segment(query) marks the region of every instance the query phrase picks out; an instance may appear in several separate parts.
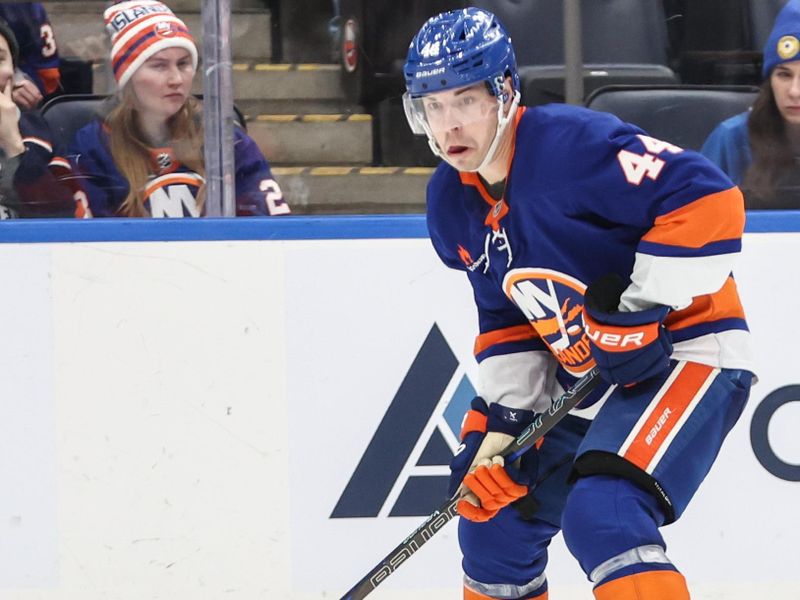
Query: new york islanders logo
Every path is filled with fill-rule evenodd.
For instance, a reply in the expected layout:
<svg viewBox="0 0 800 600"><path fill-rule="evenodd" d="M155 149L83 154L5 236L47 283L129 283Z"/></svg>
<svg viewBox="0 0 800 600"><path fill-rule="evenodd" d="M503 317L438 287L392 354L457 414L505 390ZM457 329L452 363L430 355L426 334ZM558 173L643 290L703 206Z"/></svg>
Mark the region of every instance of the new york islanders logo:
<svg viewBox="0 0 800 600"><path fill-rule="evenodd" d="M167 38L172 37L178 33L178 27L173 23L162 21L155 24L153 28L154 32L157 36Z"/></svg>
<svg viewBox="0 0 800 600"><path fill-rule="evenodd" d="M589 342L583 328L582 318L585 284L575 278L555 270L535 268L511 269L504 278L503 288L506 295L518 306L565 369L573 375L579 376L585 373L595 365L591 357Z"/></svg>

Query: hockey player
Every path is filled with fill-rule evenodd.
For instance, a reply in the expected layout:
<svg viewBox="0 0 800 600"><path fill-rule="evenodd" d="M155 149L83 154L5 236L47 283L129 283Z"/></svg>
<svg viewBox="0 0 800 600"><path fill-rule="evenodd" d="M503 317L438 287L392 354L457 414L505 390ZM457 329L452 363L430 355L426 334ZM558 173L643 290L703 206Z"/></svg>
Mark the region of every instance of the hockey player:
<svg viewBox="0 0 800 600"><path fill-rule="evenodd" d="M432 244L446 266L464 271L473 288L480 326L474 350L479 366L480 394L464 418L461 445L451 464L451 494L459 493L459 540L463 555L465 599L546 599L547 545L559 530L601 600L683 600L690 597L685 579L668 557L660 528L679 518L711 467L727 433L739 417L748 396L752 376L748 329L730 269L741 245L744 217L742 195L724 174L698 154L651 137L610 115L564 105L520 107L519 79L510 38L493 14L469 7L430 18L412 40L406 61L404 107L413 132L427 136L432 151L442 159L427 188L428 224ZM546 435L540 447L508 465L496 454L560 393L596 364L604 385Z"/></svg>
<svg viewBox="0 0 800 600"><path fill-rule="evenodd" d="M21 217L70 217L75 207L70 190L59 183L55 176L58 171L66 166L66 160L57 154L59 149L54 147L49 128L43 118L36 112L21 112L12 99L13 77L19 56L19 49L13 32L5 22L0 19L0 220Z"/></svg>
<svg viewBox="0 0 800 600"><path fill-rule="evenodd" d="M77 215L83 217L127 216L132 217L198 217L204 214L205 189L201 111L190 90L197 66L198 56L195 44L185 24L163 3L148 0L118 3L105 10L105 23L112 40L111 62L118 85L117 105L104 120L95 120L78 131L68 151L80 206ZM241 216L289 214L290 210L258 146L238 127L234 133L236 214Z"/></svg>

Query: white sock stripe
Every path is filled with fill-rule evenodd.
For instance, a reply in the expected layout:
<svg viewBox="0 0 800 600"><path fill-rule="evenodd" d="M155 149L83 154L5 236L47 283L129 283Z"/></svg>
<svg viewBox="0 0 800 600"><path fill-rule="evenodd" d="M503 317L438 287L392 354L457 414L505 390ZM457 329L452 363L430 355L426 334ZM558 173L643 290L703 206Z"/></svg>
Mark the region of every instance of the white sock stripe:
<svg viewBox="0 0 800 600"><path fill-rule="evenodd" d="M525 585L519 586L511 584L486 584L475 580L464 574L464 585L468 588L480 594L494 598L498 600L515 600L533 592L543 585L547 579L544 573Z"/></svg>
<svg viewBox="0 0 800 600"><path fill-rule="evenodd" d="M603 562L590 573L589 578L593 583L597 583L605 579L613 573L621 569L632 565L648 563L671 564L663 548L657 545L643 545L619 554Z"/></svg>

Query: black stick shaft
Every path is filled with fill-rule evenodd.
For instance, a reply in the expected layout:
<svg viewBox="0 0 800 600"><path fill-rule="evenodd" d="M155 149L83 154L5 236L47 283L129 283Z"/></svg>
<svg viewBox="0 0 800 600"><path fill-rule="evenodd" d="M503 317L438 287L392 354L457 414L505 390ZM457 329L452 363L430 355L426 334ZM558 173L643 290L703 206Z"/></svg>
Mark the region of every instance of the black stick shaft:
<svg viewBox="0 0 800 600"><path fill-rule="evenodd" d="M407 560L424 544L458 514L455 508L460 498L456 496L446 502L431 514L426 520L340 599L343 600L362 600ZM597 369L593 368L570 388L567 392L553 402L547 411L537 416L535 420L522 431L519 436L499 454L504 457L512 457L513 461L529 449L562 419L571 410L591 393L599 382Z"/></svg>

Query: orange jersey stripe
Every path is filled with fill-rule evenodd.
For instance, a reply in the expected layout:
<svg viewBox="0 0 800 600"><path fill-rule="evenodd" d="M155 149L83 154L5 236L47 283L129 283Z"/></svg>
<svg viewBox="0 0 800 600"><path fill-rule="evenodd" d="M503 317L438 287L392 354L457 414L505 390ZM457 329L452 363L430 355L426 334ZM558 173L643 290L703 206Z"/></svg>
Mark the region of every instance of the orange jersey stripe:
<svg viewBox="0 0 800 600"><path fill-rule="evenodd" d="M715 369L709 366L691 362L687 362L674 380L668 383L669 387L654 407L648 409L650 414L641 425L622 456L631 463L648 472L650 463L664 445L671 442L670 432L681 422L684 414L693 405L693 401Z"/></svg>
<svg viewBox="0 0 800 600"><path fill-rule="evenodd" d="M58 67L54 67L52 68L47 68L39 69L37 73L42 81L46 94L50 94L56 91L60 86L60 72Z"/></svg>
<svg viewBox="0 0 800 600"><path fill-rule="evenodd" d="M695 297L690 307L669 314L665 321L665 326L670 330L677 330L699 324L727 318L734 318L745 319L744 311L740 301L735 281L730 275L722 288L713 294Z"/></svg>
<svg viewBox="0 0 800 600"><path fill-rule="evenodd" d="M737 186L727 190L708 195L662 216L656 217L654 226L642 237L642 241L691 248L699 248L711 242L741 238L744 227L745 217L742 193Z"/></svg>
<svg viewBox="0 0 800 600"><path fill-rule="evenodd" d="M501 343L534 339L539 336L530 324L524 324L501 329L495 330L478 335L476 338L473 351L476 356L493 345Z"/></svg>
<svg viewBox="0 0 800 600"><path fill-rule="evenodd" d="M601 585L594 590L595 600L691 600L685 579L680 573L673 571L650 571L622 577Z"/></svg>

